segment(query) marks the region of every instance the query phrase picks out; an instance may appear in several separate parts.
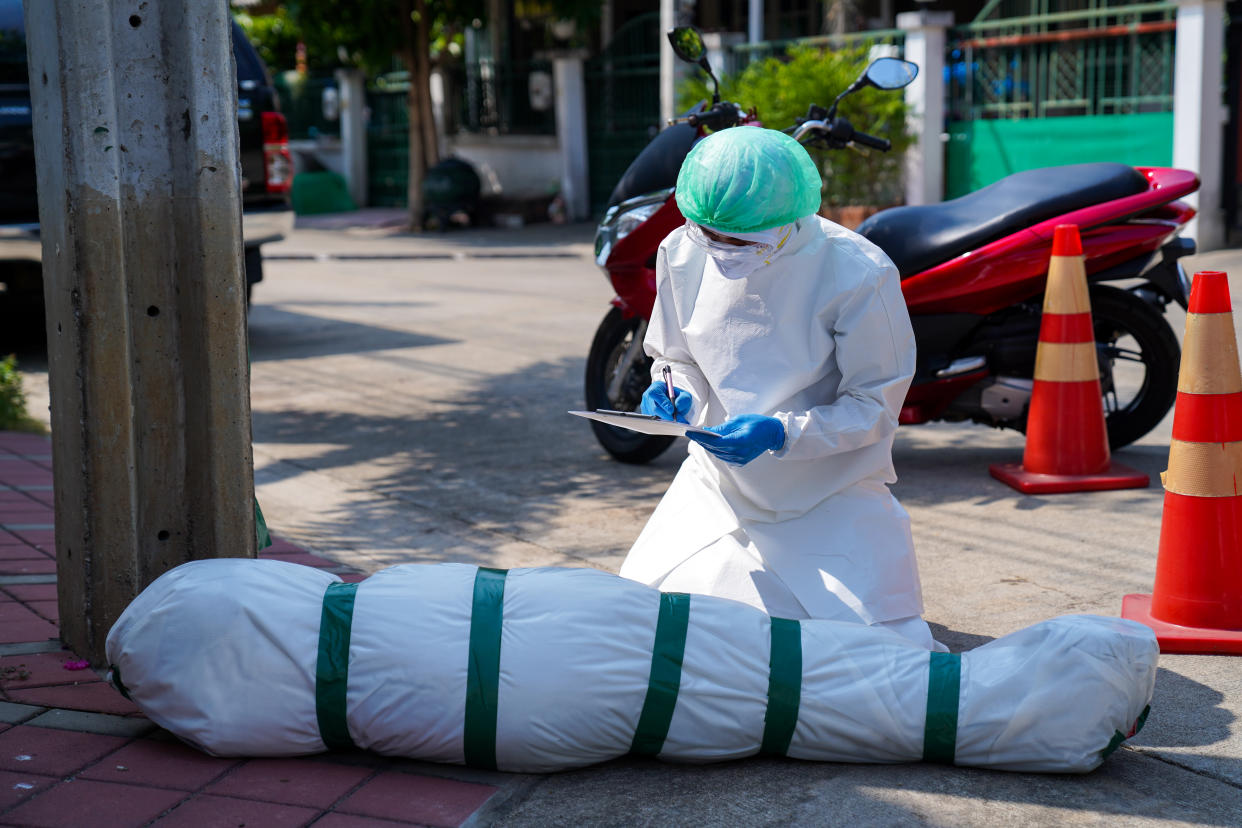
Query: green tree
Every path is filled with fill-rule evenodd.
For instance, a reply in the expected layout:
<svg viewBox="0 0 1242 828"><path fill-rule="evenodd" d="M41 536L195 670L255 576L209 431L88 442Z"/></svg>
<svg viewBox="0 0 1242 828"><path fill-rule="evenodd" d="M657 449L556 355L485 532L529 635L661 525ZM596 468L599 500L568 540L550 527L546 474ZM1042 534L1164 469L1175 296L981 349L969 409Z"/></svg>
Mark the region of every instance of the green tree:
<svg viewBox="0 0 1242 828"><path fill-rule="evenodd" d="M44 431L42 424L30 417L27 410L27 402L15 356L10 355L0 360L0 430L16 430L40 433Z"/></svg>
<svg viewBox="0 0 1242 828"><path fill-rule="evenodd" d="M903 155L914 139L907 126L907 108L901 91L884 91L868 87L842 100L838 114L849 119L857 129L892 141L890 152L810 149L824 179L823 194L825 206L899 204L903 193ZM796 118L805 116L811 103L826 107L863 72L869 61L868 47L829 50L808 46L794 46L784 56L754 62L735 75L722 78L721 98L738 102L746 109L756 107L764 126L781 130L794 124ZM705 79L689 78L679 90L679 101L686 110L698 100L711 97Z"/></svg>

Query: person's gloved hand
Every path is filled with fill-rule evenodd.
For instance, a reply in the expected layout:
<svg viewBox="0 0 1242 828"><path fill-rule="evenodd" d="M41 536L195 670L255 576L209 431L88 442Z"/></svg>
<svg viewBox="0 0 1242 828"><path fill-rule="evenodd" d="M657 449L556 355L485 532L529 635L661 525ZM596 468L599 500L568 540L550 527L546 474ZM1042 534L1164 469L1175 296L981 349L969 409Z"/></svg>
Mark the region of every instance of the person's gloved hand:
<svg viewBox="0 0 1242 828"><path fill-rule="evenodd" d="M688 422L686 418L693 405L693 396L688 392L674 386L675 406L669 402L665 381L654 381L643 394L640 405L640 413L656 416L662 419L684 423Z"/></svg>
<svg viewBox="0 0 1242 828"><path fill-rule="evenodd" d="M750 414L735 417L718 426L708 428L715 436L693 433L686 435L692 440L698 443L715 456L731 464L745 465L767 450L779 450L784 444L786 435L782 422L774 417Z"/></svg>

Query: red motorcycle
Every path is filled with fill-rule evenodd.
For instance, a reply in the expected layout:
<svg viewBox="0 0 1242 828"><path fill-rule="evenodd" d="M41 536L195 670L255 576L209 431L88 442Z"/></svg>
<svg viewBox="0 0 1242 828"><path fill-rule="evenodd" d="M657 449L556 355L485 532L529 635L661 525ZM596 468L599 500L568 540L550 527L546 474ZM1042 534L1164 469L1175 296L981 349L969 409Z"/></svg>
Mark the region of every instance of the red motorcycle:
<svg viewBox="0 0 1242 828"><path fill-rule="evenodd" d="M1178 260L1195 252L1195 243L1177 235L1196 212L1178 199L1199 188L1195 173L1170 168L1137 168L1115 163L1089 163L1019 172L968 195L939 204L890 208L867 219L856 231L884 250L898 268L917 343L917 370L899 419L905 425L939 420L967 421L1023 431L1031 391L1044 288L1055 226L1077 224L1082 237L1109 440L1113 449L1129 444L1157 426L1175 401L1180 354L1178 341L1163 315L1170 301L1186 306L1190 280ZM735 127L746 118L738 105L718 100L706 110L703 104L658 135L636 159L615 188L595 240L596 259L618 293L593 340L586 366L585 398L588 409L636 410L651 377L642 344L655 296L655 258L660 241L685 221L672 196L679 165L705 130ZM857 131L835 111L842 98L867 84L893 89L894 68L881 57L826 110L814 105L790 132L805 145L841 148L855 144L886 151L889 142ZM611 455L624 462L645 463L665 451L674 438L645 435L592 422L598 440ZM682 28L668 35L680 57L709 69L699 42Z"/></svg>

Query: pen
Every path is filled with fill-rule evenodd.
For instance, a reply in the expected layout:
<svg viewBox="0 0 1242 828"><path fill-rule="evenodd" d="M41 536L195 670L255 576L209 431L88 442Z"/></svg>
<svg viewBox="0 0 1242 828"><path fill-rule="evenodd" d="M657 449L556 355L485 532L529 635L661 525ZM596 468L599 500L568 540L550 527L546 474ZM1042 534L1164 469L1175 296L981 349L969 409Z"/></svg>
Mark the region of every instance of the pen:
<svg viewBox="0 0 1242 828"><path fill-rule="evenodd" d="M676 409L671 367L667 364L662 368L662 373L666 388L666 392L670 403L672 414L672 419L676 421L677 414Z"/></svg>

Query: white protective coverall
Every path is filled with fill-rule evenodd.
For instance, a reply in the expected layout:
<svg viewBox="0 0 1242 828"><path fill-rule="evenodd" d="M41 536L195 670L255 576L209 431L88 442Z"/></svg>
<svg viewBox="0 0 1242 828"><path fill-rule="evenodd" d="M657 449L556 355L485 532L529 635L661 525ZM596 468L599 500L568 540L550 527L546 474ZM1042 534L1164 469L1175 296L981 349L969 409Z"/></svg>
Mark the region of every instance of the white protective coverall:
<svg viewBox="0 0 1242 828"><path fill-rule="evenodd" d="M921 619L921 589L907 514L886 487L896 479L890 455L899 412L915 368L915 343L897 272L885 253L860 236L816 215L798 220L794 234L770 263L742 279L725 279L710 257L678 228L660 245L657 261L657 297L644 343L657 379L666 363L672 368L674 386L689 391L695 401L688 418L693 425L717 425L740 414L761 414L779 418L787 433L783 446L742 466L726 464L692 441L687 458L624 562L619 574L669 592L695 592L740 600L780 617L837 619L889 626L938 650Z"/></svg>

